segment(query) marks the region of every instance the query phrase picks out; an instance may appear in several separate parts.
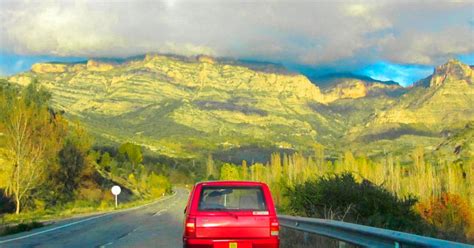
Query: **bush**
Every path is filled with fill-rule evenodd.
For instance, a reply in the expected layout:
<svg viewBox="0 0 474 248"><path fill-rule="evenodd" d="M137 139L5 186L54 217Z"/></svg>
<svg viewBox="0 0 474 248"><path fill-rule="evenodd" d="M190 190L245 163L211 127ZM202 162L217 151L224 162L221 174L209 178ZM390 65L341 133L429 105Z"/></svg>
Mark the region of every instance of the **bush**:
<svg viewBox="0 0 474 248"><path fill-rule="evenodd" d="M426 221L435 226L439 232L438 235L440 238L449 239L460 241L474 241L474 218L473 214L474 210L465 200L458 195L447 193L443 193L439 198L430 200L426 202L417 204L416 209Z"/></svg>
<svg viewBox="0 0 474 248"><path fill-rule="evenodd" d="M156 174L152 172L149 177L148 179L148 183L150 191L151 196L155 198L161 196L165 193L170 193L172 189L171 183L169 182L168 178L162 175L156 175Z"/></svg>
<svg viewBox="0 0 474 248"><path fill-rule="evenodd" d="M103 200L100 202L100 204L98 208L100 210L104 210L111 206L111 201L107 201Z"/></svg>
<svg viewBox="0 0 474 248"><path fill-rule="evenodd" d="M286 195L289 199L288 210L296 214L311 217L341 220L351 222L372 226L395 230L419 233L420 234L431 234L433 229L412 208L417 201L415 198L411 197L404 199L399 199L394 195L383 188L374 184L367 180L358 183L350 172L336 175L326 176L288 188Z"/></svg>
<svg viewBox="0 0 474 248"><path fill-rule="evenodd" d="M101 189L99 188L80 188L79 191L78 199L93 202L100 202L102 199L103 194Z"/></svg>
<svg viewBox="0 0 474 248"><path fill-rule="evenodd" d="M34 222L28 223L23 223L13 226L5 228L4 232L1 233L1 235L9 235L31 230L35 228L43 227L44 225L41 223L33 221Z"/></svg>
<svg viewBox="0 0 474 248"><path fill-rule="evenodd" d="M14 212L15 208L15 205L12 198L6 196L3 189L0 189L0 216L3 212L4 213Z"/></svg>

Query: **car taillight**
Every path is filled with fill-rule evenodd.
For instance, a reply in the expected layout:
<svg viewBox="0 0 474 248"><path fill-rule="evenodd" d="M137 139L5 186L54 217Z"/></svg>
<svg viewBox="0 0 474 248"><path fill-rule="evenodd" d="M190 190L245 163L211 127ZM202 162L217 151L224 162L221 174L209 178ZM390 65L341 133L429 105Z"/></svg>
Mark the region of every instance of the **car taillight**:
<svg viewBox="0 0 474 248"><path fill-rule="evenodd" d="M279 223L277 218L271 218L270 221L270 232L271 236L278 236L279 234Z"/></svg>
<svg viewBox="0 0 474 248"><path fill-rule="evenodd" d="M185 226L185 236L188 237L195 237L196 231L196 219L194 218L187 218Z"/></svg>

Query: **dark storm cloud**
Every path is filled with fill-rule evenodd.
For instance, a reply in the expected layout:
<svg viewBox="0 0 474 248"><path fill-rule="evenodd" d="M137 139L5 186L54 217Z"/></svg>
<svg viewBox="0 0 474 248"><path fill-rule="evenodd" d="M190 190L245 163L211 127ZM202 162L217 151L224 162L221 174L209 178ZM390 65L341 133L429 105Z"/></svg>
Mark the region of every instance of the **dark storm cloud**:
<svg viewBox="0 0 474 248"><path fill-rule="evenodd" d="M299 64L314 65L337 63L341 61L354 64L382 60L398 63L439 64L451 57L474 52L473 10L474 2L425 1L421 3L410 1L317 1L190 1L170 0L158 2L150 1L2 1L0 3L0 39L2 52L31 55L38 54L50 55L95 57L102 56L125 56L149 52L177 53L185 55L204 54L242 58L258 58L263 60L282 61Z"/></svg>

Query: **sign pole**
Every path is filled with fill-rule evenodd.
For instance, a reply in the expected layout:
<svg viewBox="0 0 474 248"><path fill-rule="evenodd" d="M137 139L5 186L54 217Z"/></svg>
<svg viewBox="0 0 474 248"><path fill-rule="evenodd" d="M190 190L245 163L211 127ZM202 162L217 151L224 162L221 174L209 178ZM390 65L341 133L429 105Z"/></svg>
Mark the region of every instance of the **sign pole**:
<svg viewBox="0 0 474 248"><path fill-rule="evenodd" d="M119 208L118 207L118 196L121 192L121 190L120 186L116 185L112 187L111 191L112 193L115 197L115 209Z"/></svg>

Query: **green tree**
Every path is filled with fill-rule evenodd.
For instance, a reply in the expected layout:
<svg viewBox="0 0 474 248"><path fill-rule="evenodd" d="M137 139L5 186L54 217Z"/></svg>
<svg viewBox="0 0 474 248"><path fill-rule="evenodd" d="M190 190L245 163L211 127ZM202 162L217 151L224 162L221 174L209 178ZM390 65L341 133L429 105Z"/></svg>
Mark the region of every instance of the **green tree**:
<svg viewBox="0 0 474 248"><path fill-rule="evenodd" d="M100 166L105 169L108 170L110 170L110 168L109 168L112 161L112 159L109 153L108 152L104 152L106 153L102 154L100 161Z"/></svg>
<svg viewBox="0 0 474 248"><path fill-rule="evenodd" d="M220 180L240 180L239 171L237 166L229 163L225 163L221 168L220 176Z"/></svg>
<svg viewBox="0 0 474 248"><path fill-rule="evenodd" d="M126 142L119 147L119 153L126 156L128 160L132 165L132 171L134 171L137 166L143 161L143 157L141 149L141 146L128 142Z"/></svg>
<svg viewBox="0 0 474 248"><path fill-rule="evenodd" d="M86 166L86 162L85 155L74 143L68 140L65 145L62 149L58 154L60 167L54 174L53 180L55 181L55 185L57 185L55 192L57 196L65 201L71 201L74 197L74 193L77 189L81 181L81 177L84 170Z"/></svg>
<svg viewBox="0 0 474 248"><path fill-rule="evenodd" d="M28 85L22 91L21 95L27 105L31 106L44 107L48 108L48 104L51 98L51 94L47 91L42 89L39 84L37 80L35 79Z"/></svg>
<svg viewBox="0 0 474 248"><path fill-rule="evenodd" d="M208 154L208 157L206 163L206 176L208 180L211 180L216 178L217 176L215 172L216 171L214 162L211 154Z"/></svg>

